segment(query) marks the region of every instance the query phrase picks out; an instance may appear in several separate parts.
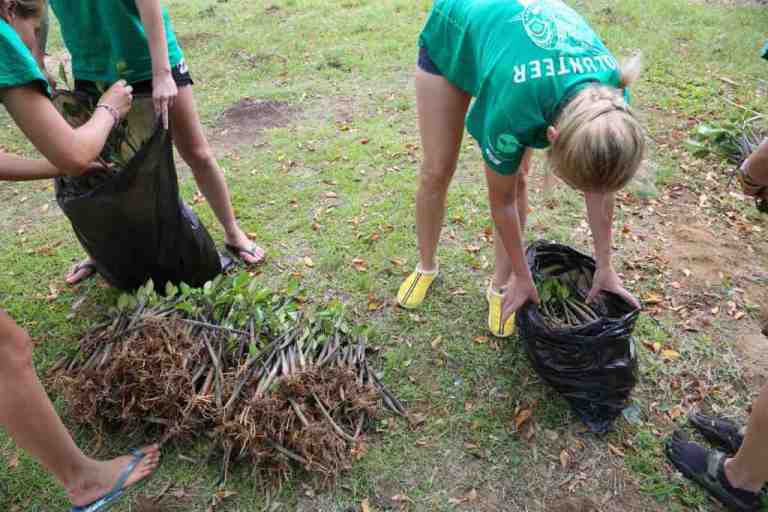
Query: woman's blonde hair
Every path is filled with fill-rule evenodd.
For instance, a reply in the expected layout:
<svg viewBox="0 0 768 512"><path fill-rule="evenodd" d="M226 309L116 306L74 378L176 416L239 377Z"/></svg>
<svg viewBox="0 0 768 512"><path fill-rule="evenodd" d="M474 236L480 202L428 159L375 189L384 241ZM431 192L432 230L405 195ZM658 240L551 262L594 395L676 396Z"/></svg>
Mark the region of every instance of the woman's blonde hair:
<svg viewBox="0 0 768 512"><path fill-rule="evenodd" d="M47 0L0 0L0 16L7 21L12 13L22 18L38 17L42 16Z"/></svg>
<svg viewBox="0 0 768 512"><path fill-rule="evenodd" d="M555 124L558 134L549 151L550 162L556 174L572 186L584 191L611 192L622 188L633 178L643 160L645 149L645 136L642 127L624 98L623 89L639 77L641 65L641 55L637 55L622 63L620 74L621 89L600 84L589 85L576 95L563 109Z"/></svg>

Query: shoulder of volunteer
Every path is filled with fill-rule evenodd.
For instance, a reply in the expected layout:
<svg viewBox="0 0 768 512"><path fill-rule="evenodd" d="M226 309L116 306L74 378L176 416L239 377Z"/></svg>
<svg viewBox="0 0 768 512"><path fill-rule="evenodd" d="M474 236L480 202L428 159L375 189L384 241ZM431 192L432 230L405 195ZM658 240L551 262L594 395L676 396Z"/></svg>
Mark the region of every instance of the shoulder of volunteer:
<svg viewBox="0 0 768 512"><path fill-rule="evenodd" d="M511 175L516 173L521 162L526 147L520 140L518 135L509 131L500 131L491 129L484 135L484 139L479 144L483 157L488 167L497 173L503 175Z"/></svg>
<svg viewBox="0 0 768 512"><path fill-rule="evenodd" d="M21 86L33 83L38 83L45 94L51 95L50 87L32 54L12 27L5 20L0 20L0 88Z"/></svg>

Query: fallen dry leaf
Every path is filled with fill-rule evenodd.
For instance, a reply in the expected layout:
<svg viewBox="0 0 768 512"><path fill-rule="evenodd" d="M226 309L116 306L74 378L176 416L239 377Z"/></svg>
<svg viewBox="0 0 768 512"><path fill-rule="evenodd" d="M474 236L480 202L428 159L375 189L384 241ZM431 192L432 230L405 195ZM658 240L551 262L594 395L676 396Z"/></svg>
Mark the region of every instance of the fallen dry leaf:
<svg viewBox="0 0 768 512"><path fill-rule="evenodd" d="M657 294L653 293L648 293L643 297L643 301L647 304L650 305L663 303L664 299L663 297Z"/></svg>
<svg viewBox="0 0 768 512"><path fill-rule="evenodd" d="M354 266L355 270L359 272L363 272L367 271L367 263L361 258L357 257L352 260L352 265Z"/></svg>
<svg viewBox="0 0 768 512"><path fill-rule="evenodd" d="M610 452L611 452L619 457L623 458L625 455L623 451L619 448L608 442L608 447Z"/></svg>
<svg viewBox="0 0 768 512"><path fill-rule="evenodd" d="M329 191L324 193L324 197L327 198L337 198L338 196L335 192Z"/></svg>
<svg viewBox="0 0 768 512"><path fill-rule="evenodd" d="M306 256L308 257L304 257L303 260L304 265L310 268L313 268L315 265L313 261L310 257Z"/></svg>
<svg viewBox="0 0 768 512"><path fill-rule="evenodd" d="M676 351L668 349L666 349L661 352L661 356L664 360L673 361L679 359L681 355Z"/></svg>
<svg viewBox="0 0 768 512"><path fill-rule="evenodd" d="M8 460L7 466L9 470L15 470L19 463L19 456L18 452L15 452L12 457Z"/></svg>
<svg viewBox="0 0 768 512"><path fill-rule="evenodd" d="M426 422L426 415L417 413L413 413L415 414L410 414L408 417L409 423L410 423L412 427L417 427L421 425Z"/></svg>
<svg viewBox="0 0 768 512"><path fill-rule="evenodd" d="M431 343L432 350L437 349L438 345L442 342L442 336L437 336L436 339L435 337Z"/></svg>
<svg viewBox="0 0 768 512"><path fill-rule="evenodd" d="M516 430L519 432L521 428L532 416L532 409L522 409L516 416L514 421L515 421Z"/></svg>
<svg viewBox="0 0 768 512"><path fill-rule="evenodd" d="M449 499L449 502L454 505L464 504L465 503L469 503L477 501L478 497L477 491L474 488L465 495L457 498L453 498Z"/></svg>
<svg viewBox="0 0 768 512"><path fill-rule="evenodd" d="M572 457L568 451L564 449L564 450L561 451L560 456L560 460L562 469L567 470L571 463L572 459Z"/></svg>
<svg viewBox="0 0 768 512"><path fill-rule="evenodd" d="M46 296L47 301L52 301L56 300L59 296L59 291L53 284L49 284L49 289L50 293Z"/></svg>
<svg viewBox="0 0 768 512"><path fill-rule="evenodd" d="M370 512L370 506L369 501L366 497L361 503L361 512Z"/></svg>
<svg viewBox="0 0 768 512"><path fill-rule="evenodd" d="M490 339L486 336L476 336L473 341L477 344L486 344L489 340Z"/></svg>

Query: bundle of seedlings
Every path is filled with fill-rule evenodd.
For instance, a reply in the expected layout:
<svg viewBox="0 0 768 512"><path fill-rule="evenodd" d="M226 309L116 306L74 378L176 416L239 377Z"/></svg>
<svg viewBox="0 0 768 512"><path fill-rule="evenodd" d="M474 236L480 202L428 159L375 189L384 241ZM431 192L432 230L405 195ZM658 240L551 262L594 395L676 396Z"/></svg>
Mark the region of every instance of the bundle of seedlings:
<svg viewBox="0 0 768 512"><path fill-rule="evenodd" d="M763 124L756 123L765 119L762 115L740 122L728 122L717 125L710 125L702 124L697 126L692 138L686 141L686 146L695 156L702 157L713 154L722 158L733 165L731 179L738 177L749 188L753 189L756 197L755 203L758 210L763 213L768 213L768 200L762 197L766 188L753 183L743 168L744 162L768 136L768 131Z"/></svg>
<svg viewBox="0 0 768 512"><path fill-rule="evenodd" d="M403 406L382 384L368 366L363 338L349 335L340 323L321 321L286 335L283 342L274 348L258 370L247 370L239 378L229 403L238 402L232 407L228 406L216 432L228 452L249 460L256 470L280 478L287 477L294 462L308 472L322 476L324 480L331 481L341 471L350 468L362 436L380 412L379 402L395 414L406 414Z"/></svg>
<svg viewBox="0 0 768 512"><path fill-rule="evenodd" d="M77 421L103 429L116 429L179 442L208 435L224 450L227 465L232 454L248 459L265 474L284 477L296 465L330 480L349 466L360 436L385 407L398 415L406 413L401 403L389 393L367 363L364 338L346 324L339 304L311 313L303 313L296 286L283 295L271 292L244 273L234 276L220 276L200 289L167 285L164 295L158 294L150 282L134 295L122 295L109 320L96 326L83 337L77 352L63 357L50 371L51 384L63 393Z"/></svg>
<svg viewBox="0 0 768 512"><path fill-rule="evenodd" d="M598 320L600 315L577 291L569 286L568 272L555 276L543 278L537 285L540 302L539 308L545 321L553 328L576 327Z"/></svg>

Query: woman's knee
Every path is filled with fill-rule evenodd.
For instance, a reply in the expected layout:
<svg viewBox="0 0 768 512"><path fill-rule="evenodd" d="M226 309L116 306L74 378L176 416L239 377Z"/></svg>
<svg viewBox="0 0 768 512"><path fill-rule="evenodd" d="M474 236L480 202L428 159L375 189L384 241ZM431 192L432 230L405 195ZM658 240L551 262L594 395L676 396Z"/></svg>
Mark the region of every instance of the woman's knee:
<svg viewBox="0 0 768 512"><path fill-rule="evenodd" d="M186 146L176 145L182 158L190 167L193 173L197 173L198 170L207 169L211 167L215 167L215 157L211 148L207 143L200 143L190 146Z"/></svg>
<svg viewBox="0 0 768 512"><path fill-rule="evenodd" d="M32 368L32 341L26 331L17 326L13 326L0 332L0 373L7 372L16 372L26 370Z"/></svg>
<svg viewBox="0 0 768 512"><path fill-rule="evenodd" d="M447 190L455 172L456 166L456 162L442 161L444 162L425 160L420 171L420 186L433 190Z"/></svg>

